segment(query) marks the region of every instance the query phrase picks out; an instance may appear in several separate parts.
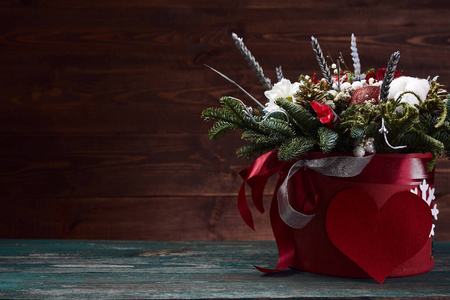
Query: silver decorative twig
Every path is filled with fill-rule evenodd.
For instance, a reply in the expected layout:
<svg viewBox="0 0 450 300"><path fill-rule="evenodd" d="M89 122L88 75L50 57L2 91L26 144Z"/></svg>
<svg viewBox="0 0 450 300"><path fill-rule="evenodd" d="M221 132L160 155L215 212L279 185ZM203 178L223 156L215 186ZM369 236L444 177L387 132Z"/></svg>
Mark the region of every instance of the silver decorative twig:
<svg viewBox="0 0 450 300"><path fill-rule="evenodd" d="M263 85L266 90L270 90L272 87L270 79L265 77L263 71L263 70L259 64L255 59L255 58L243 43L243 39L238 37L235 33L232 33L232 37L236 45L236 46L240 52L256 74L258 78Z"/></svg>
<svg viewBox="0 0 450 300"><path fill-rule="evenodd" d="M253 112L253 108L251 107L247 107L243 101L237 98L230 96L226 96L231 99L232 99L241 103L241 105L245 108L242 111L245 115L249 117L252 122L259 125L262 122L259 122L254 119Z"/></svg>
<svg viewBox="0 0 450 300"><path fill-rule="evenodd" d="M356 38L352 32L351 41L351 45L350 50L351 48L351 54L353 62L354 71L355 75L355 80L360 80L361 78L361 68L356 41Z"/></svg>
<svg viewBox="0 0 450 300"><path fill-rule="evenodd" d="M379 131L380 133L384 135L384 138L386 143L390 148L395 149L402 149L407 147L406 145L404 146L392 146L389 142L387 138L387 135L389 132L385 126L385 122L383 117L381 127Z"/></svg>
<svg viewBox="0 0 450 300"><path fill-rule="evenodd" d="M322 51L319 44L317 40L314 36L311 36L311 42L314 53L315 51L316 58L321 69L323 76L328 84L332 87L333 82L332 81L332 76L329 69Z"/></svg>
<svg viewBox="0 0 450 300"><path fill-rule="evenodd" d="M263 121L260 121L259 122L255 120L253 113L253 108L251 107L247 107L243 102L243 101L237 98L230 96L226 96L229 98L239 102L243 105L244 109L241 111L250 118L252 122L259 125L263 123L263 122L264 121L272 115L278 113L284 114L286 118L286 119L289 123L289 116L284 110L280 108L279 110L267 113L263 116Z"/></svg>
<svg viewBox="0 0 450 300"><path fill-rule="evenodd" d="M397 51L392 54L388 63L384 78L380 89L380 100L383 101L387 101L388 99L389 92L390 86L391 83L394 78L396 68L399 61L400 55L400 53L401 52Z"/></svg>
<svg viewBox="0 0 450 300"><path fill-rule="evenodd" d="M249 93L234 81L222 73L215 69L205 64L203 64L207 67L218 74L231 83L237 87L253 100L260 108L264 109L266 107L263 105L257 100Z"/></svg>
<svg viewBox="0 0 450 300"><path fill-rule="evenodd" d="M340 85L341 87L340 80L340 62L338 58L337 63L337 80L338 90L339 92L341 88Z"/></svg>
<svg viewBox="0 0 450 300"><path fill-rule="evenodd" d="M280 66L278 67L276 67L276 71L277 77L278 82L280 82L284 77L282 70L282 67Z"/></svg>

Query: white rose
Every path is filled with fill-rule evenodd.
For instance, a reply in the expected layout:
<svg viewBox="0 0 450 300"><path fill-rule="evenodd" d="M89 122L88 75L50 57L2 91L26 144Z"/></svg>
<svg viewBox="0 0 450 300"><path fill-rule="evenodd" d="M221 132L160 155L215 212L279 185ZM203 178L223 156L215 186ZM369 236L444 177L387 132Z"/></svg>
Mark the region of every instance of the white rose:
<svg viewBox="0 0 450 300"><path fill-rule="evenodd" d="M267 98L270 102L274 102L275 100L279 98L283 98L289 100L289 101L293 101L294 95L299 91L300 83L298 82L292 83L287 79L283 79L274 85L271 90L265 91L264 93Z"/></svg>

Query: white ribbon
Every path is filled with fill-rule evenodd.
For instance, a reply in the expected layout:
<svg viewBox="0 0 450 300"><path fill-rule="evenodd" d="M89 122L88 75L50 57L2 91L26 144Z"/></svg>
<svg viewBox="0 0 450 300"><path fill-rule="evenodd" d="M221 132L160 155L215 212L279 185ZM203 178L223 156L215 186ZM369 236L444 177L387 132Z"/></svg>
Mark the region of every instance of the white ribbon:
<svg viewBox="0 0 450 300"><path fill-rule="evenodd" d="M282 220L289 226L296 229L300 229L303 228L314 218L315 214L307 215L297 211L290 205L288 193L288 183L290 178L301 168L308 168L318 172L326 176L339 177L353 177L359 175L362 171L369 163L373 156L373 155L363 157L343 156L326 157L318 159L306 160L306 159L297 161L290 169L287 176L280 187L277 193L279 214Z"/></svg>

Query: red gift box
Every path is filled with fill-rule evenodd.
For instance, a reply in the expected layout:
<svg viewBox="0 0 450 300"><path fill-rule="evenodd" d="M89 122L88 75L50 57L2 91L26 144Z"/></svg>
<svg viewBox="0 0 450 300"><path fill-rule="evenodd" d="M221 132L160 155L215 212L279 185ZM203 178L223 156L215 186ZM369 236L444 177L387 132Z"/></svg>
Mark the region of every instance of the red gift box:
<svg viewBox="0 0 450 300"><path fill-rule="evenodd" d="M262 190L268 177L281 171L271 207L271 220L280 255L279 264L275 270L257 268L264 272L269 272L282 269L288 266L305 271L329 275L366 278L371 277L382 283L386 277L398 277L414 275L426 272L433 268L434 262L431 250L431 239L432 217L430 206L434 196L434 171L427 171L427 164L432 158L431 154L375 154L358 175L350 177L328 176L307 167L301 168L290 178L287 187L290 205L295 210L312 218L303 228L298 229L290 227L282 216L283 212L279 190L293 164L277 161L276 150L257 159L254 164L240 173L252 188L252 197L256 207L262 212ZM241 189L239 204L241 214L250 226L251 215L245 208L245 189ZM348 155L310 153L302 160L309 161L339 156L355 159Z"/></svg>

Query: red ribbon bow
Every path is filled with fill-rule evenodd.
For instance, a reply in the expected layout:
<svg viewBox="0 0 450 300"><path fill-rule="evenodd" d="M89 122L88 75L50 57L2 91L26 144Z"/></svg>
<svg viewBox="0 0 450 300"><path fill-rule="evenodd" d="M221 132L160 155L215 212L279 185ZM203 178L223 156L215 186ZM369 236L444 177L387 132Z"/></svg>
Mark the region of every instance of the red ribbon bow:
<svg viewBox="0 0 450 300"><path fill-rule="evenodd" d="M245 186L247 182L251 188L252 200L255 206L260 213L264 213L263 200L263 196L264 188L269 178L275 174L280 173L275 189L270 208L270 218L272 228L279 252L279 258L278 263L275 269L268 269L255 266L260 272L268 273L288 268L292 261L294 254L294 244L293 229L284 223L280 216L277 200L277 192L287 175L288 171L293 164L292 162L282 162L278 160L278 150L274 150L257 158L252 165L241 171L240 174L244 180L239 193L238 200L238 206L241 217L249 227L255 230L252 214L248 205L245 193ZM298 190L302 191L300 197L296 197L298 207L305 209L309 211L315 208L316 204L316 197L309 197L311 193L303 193L303 190L313 191L314 196L315 194L314 187L299 187L303 182L307 185L313 184L305 170L298 171L302 177L296 182Z"/></svg>

